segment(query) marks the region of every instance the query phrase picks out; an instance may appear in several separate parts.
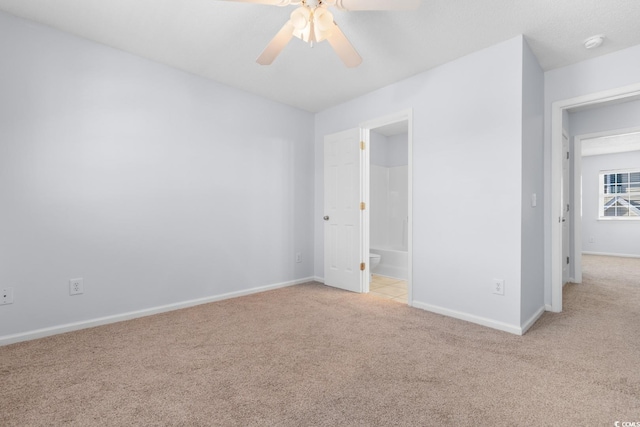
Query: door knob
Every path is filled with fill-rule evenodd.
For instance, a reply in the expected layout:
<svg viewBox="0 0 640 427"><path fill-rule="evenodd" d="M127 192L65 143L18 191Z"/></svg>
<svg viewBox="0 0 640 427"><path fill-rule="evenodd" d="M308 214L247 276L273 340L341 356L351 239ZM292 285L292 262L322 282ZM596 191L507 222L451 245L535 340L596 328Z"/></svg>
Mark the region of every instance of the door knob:
<svg viewBox="0 0 640 427"><path fill-rule="evenodd" d="M329 216L326 215L322 218L326 221L330 220L329 219Z"/></svg>

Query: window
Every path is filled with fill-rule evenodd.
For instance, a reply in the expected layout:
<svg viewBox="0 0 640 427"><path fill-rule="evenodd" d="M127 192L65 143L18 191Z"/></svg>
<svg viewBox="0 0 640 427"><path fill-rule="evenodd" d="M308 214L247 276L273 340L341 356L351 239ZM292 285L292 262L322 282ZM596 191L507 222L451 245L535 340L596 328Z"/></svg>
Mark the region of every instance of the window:
<svg viewBox="0 0 640 427"><path fill-rule="evenodd" d="M640 169L630 170L600 171L600 195L599 199L600 205L600 219L640 219Z"/></svg>

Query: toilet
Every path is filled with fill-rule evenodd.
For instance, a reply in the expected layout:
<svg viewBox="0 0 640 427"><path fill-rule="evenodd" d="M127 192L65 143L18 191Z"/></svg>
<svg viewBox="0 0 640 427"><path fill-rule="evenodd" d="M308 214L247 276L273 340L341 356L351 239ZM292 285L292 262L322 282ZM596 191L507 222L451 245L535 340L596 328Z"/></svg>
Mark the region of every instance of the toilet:
<svg viewBox="0 0 640 427"><path fill-rule="evenodd" d="M379 264L381 260L381 255L373 253L370 253L369 256L370 263L369 266L369 271L372 272Z"/></svg>

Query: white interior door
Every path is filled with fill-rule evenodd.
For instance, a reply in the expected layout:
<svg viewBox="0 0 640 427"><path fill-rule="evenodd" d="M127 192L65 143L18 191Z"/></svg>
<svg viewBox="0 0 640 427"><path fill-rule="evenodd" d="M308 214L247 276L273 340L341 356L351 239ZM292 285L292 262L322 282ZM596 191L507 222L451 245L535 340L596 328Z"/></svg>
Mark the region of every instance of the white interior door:
<svg viewBox="0 0 640 427"><path fill-rule="evenodd" d="M360 130L356 128L347 131L325 136L324 145L324 272L325 284L331 286L355 292L362 292L362 286L364 273L361 269L361 262L364 262L361 251L362 221L362 213L360 209L361 195L361 166Z"/></svg>
<svg viewBox="0 0 640 427"><path fill-rule="evenodd" d="M569 281L569 274L570 260L569 256L570 248L570 238L569 234L570 226L569 204L570 198L569 171L570 173L569 148L569 140L566 134L563 133L563 163L562 186L562 202L563 200L562 212L562 279L563 285Z"/></svg>

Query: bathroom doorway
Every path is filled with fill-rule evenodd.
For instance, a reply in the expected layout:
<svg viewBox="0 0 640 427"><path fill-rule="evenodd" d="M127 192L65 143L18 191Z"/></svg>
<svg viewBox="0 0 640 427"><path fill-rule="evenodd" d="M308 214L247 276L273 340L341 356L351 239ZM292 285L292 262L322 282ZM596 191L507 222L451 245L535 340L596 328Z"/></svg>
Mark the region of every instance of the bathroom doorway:
<svg viewBox="0 0 640 427"><path fill-rule="evenodd" d="M365 123L361 126L367 147L365 165L365 192L368 200L364 224L363 252L369 254L368 272L364 285L364 291L376 296L411 305L412 300L411 283L411 194L411 111L406 111L395 115Z"/></svg>

